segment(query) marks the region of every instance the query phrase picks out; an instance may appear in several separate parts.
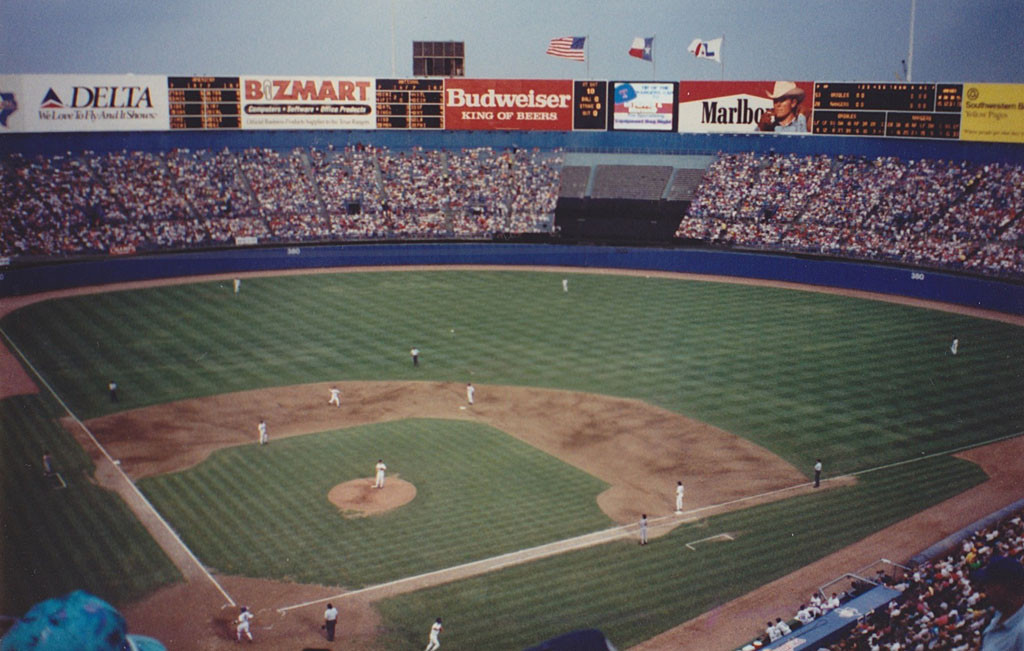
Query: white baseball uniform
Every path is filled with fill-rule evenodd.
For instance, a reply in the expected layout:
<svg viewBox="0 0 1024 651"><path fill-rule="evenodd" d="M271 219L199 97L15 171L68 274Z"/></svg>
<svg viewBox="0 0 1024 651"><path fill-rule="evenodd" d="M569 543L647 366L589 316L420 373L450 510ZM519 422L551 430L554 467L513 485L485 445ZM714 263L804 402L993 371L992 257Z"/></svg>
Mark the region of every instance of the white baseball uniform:
<svg viewBox="0 0 1024 651"><path fill-rule="evenodd" d="M264 446L268 441L268 437L267 426L265 421L260 421L258 426L259 444Z"/></svg>
<svg viewBox="0 0 1024 651"><path fill-rule="evenodd" d="M472 384L467 384L466 392L467 396L467 400L470 405L474 404L474 399L475 389Z"/></svg>
<svg viewBox="0 0 1024 651"><path fill-rule="evenodd" d="M958 338L954 337L951 342L950 349L952 355L958 355L958 350L959 342Z"/></svg>
<svg viewBox="0 0 1024 651"><path fill-rule="evenodd" d="M241 280L237 278L233 280L233 289L235 294L239 294L240 288Z"/></svg>
<svg viewBox="0 0 1024 651"><path fill-rule="evenodd" d="M437 620L432 626L429 636L429 642L424 651L435 651L440 648L440 645L438 637L443 627L441 621Z"/></svg>
<svg viewBox="0 0 1024 651"><path fill-rule="evenodd" d="M330 395L329 404L333 404L340 407L340 391L336 388L330 388Z"/></svg>
<svg viewBox="0 0 1024 651"><path fill-rule="evenodd" d="M681 512L683 507L684 488L682 484L678 482L676 489L676 505L675 509L677 513Z"/></svg>
<svg viewBox="0 0 1024 651"><path fill-rule="evenodd" d="M242 610L238 616L237 620L236 637L240 642L243 632L250 640L254 639L250 631L250 622L255 616L247 610Z"/></svg>
<svg viewBox="0 0 1024 651"><path fill-rule="evenodd" d="M374 487L377 488L383 488L384 486L386 466L382 461L378 461L375 467L376 471L376 475Z"/></svg>
<svg viewBox="0 0 1024 651"><path fill-rule="evenodd" d="M563 292L568 292L568 279L563 279L562 282Z"/></svg>

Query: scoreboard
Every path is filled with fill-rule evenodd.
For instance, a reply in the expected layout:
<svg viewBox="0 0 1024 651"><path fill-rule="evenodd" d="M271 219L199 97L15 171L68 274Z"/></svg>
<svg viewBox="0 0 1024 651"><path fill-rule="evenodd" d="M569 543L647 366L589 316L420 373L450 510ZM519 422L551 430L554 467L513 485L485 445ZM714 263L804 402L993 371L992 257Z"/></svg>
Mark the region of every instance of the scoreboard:
<svg viewBox="0 0 1024 651"><path fill-rule="evenodd" d="M171 129L237 129L241 127L241 109L239 77L200 77L168 77L168 109Z"/></svg>
<svg viewBox="0 0 1024 651"><path fill-rule="evenodd" d="M878 136L917 138L958 139L962 98L962 84L900 83L848 83L816 82L814 88L813 133L829 135Z"/></svg>
<svg viewBox="0 0 1024 651"><path fill-rule="evenodd" d="M376 112L378 129L444 129L444 79L377 79L376 84Z"/></svg>
<svg viewBox="0 0 1024 651"><path fill-rule="evenodd" d="M605 130L607 125L608 87L608 81L574 81L573 117L573 130Z"/></svg>

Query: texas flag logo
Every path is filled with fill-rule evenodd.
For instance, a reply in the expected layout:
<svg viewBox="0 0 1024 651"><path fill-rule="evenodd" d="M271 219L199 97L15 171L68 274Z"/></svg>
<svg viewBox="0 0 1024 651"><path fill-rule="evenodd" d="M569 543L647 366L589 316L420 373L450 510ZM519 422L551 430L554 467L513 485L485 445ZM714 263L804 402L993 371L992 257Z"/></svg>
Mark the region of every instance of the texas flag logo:
<svg viewBox="0 0 1024 651"><path fill-rule="evenodd" d="M645 38L638 37L633 40L632 45L628 52L630 56L651 62L653 58L653 37Z"/></svg>
<svg viewBox="0 0 1024 651"><path fill-rule="evenodd" d="M7 126L8 119L12 113L16 111L18 108L14 93L0 91L0 126Z"/></svg>

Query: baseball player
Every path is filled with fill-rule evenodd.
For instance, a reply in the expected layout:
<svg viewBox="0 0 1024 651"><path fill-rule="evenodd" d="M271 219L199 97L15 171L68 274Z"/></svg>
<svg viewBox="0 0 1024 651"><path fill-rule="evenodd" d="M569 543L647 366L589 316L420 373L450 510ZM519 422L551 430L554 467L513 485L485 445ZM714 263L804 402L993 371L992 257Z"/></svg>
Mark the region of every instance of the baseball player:
<svg viewBox="0 0 1024 651"><path fill-rule="evenodd" d="M233 280L233 288L234 294L238 294L240 290L241 281L238 277Z"/></svg>
<svg viewBox="0 0 1024 651"><path fill-rule="evenodd" d="M116 403L119 401L117 390L118 388L116 381L111 380L108 384L109 396L111 402Z"/></svg>
<svg viewBox="0 0 1024 651"><path fill-rule="evenodd" d="M258 425L258 439L259 445L263 445L267 444L268 440L268 436L267 425L265 420L261 420Z"/></svg>
<svg viewBox="0 0 1024 651"><path fill-rule="evenodd" d="M435 651L440 648L440 645L438 637L443 627L441 618L437 618L431 628L429 636L429 642L424 651Z"/></svg>
<svg viewBox="0 0 1024 651"><path fill-rule="evenodd" d="M646 545L648 541L648 523L646 514L642 514L642 516L639 524L640 530L640 545Z"/></svg>
<svg viewBox="0 0 1024 651"><path fill-rule="evenodd" d="M954 336L951 342L950 349L951 354L955 356L958 352L959 340L957 336Z"/></svg>
<svg viewBox="0 0 1024 651"><path fill-rule="evenodd" d="M568 280L569 279L566 278L562 279L562 284L563 292L567 293L568 291Z"/></svg>
<svg viewBox="0 0 1024 651"><path fill-rule="evenodd" d="M330 603L328 603L324 613L324 628L326 632L326 639L329 641L333 641L335 636L336 626L339 613L337 609Z"/></svg>
<svg viewBox="0 0 1024 651"><path fill-rule="evenodd" d="M469 405L474 405L474 399L475 389L471 383L467 383L466 392L467 397L467 401Z"/></svg>
<svg viewBox="0 0 1024 651"><path fill-rule="evenodd" d="M49 477L55 474L53 458L50 452L48 450L44 452L42 458L43 470L44 476Z"/></svg>
<svg viewBox="0 0 1024 651"><path fill-rule="evenodd" d="M420 352L418 348L413 347L410 351L411 358L414 366L418 366L419 356Z"/></svg>
<svg viewBox="0 0 1024 651"><path fill-rule="evenodd" d="M340 407L340 390L334 387L330 388L330 398L328 404L332 404Z"/></svg>
<svg viewBox="0 0 1024 651"><path fill-rule="evenodd" d="M250 622L255 616L248 610L246 606L242 606L236 621L237 622L236 633L236 640L241 641L243 632L247 636L250 641L253 641L253 637L250 630Z"/></svg>
<svg viewBox="0 0 1024 651"><path fill-rule="evenodd" d="M816 488L820 487L820 480L822 469L822 463L819 457L816 461L814 468L814 487Z"/></svg>
<svg viewBox="0 0 1024 651"><path fill-rule="evenodd" d="M682 510L684 493L684 487L681 481L677 481L676 491L675 514L681 514Z"/></svg>
<svg viewBox="0 0 1024 651"><path fill-rule="evenodd" d="M383 488L384 486L386 466L383 461L379 459L375 467L376 473L374 488Z"/></svg>

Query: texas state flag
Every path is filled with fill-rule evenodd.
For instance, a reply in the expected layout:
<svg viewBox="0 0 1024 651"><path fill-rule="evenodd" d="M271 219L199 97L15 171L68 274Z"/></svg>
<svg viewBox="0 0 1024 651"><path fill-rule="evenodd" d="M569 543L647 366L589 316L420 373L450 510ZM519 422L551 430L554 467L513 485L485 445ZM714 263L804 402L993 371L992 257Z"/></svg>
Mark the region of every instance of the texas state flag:
<svg viewBox="0 0 1024 651"><path fill-rule="evenodd" d="M652 61L653 55L653 37L646 38L638 37L633 40L631 48L629 50L629 55L638 58L648 61Z"/></svg>

